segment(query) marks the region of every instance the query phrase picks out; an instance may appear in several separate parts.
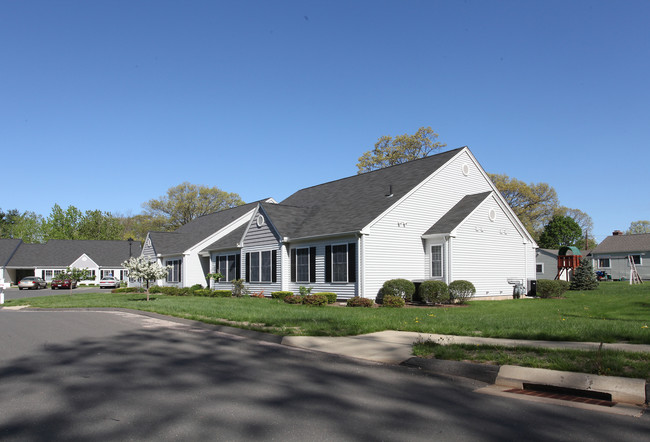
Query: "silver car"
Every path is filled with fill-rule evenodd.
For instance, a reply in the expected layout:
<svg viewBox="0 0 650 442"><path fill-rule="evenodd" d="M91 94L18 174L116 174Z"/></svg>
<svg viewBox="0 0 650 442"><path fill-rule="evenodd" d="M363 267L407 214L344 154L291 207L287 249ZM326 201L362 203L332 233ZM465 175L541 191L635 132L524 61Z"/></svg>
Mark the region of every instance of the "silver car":
<svg viewBox="0 0 650 442"><path fill-rule="evenodd" d="M18 284L18 288L21 290L26 289L34 289L47 288L47 282L39 277L31 276L22 278Z"/></svg>
<svg viewBox="0 0 650 442"><path fill-rule="evenodd" d="M111 288L119 288L121 283L122 282L118 279L114 277L110 276L106 276L100 280L99 287L102 288L106 287L106 288L110 287Z"/></svg>

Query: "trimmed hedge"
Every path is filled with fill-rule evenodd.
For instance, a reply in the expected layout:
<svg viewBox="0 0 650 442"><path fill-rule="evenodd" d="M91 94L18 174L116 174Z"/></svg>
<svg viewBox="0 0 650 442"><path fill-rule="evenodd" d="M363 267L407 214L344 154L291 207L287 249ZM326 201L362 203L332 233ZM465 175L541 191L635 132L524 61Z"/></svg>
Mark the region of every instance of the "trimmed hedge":
<svg viewBox="0 0 650 442"><path fill-rule="evenodd" d="M111 293L142 293L146 292L146 289L139 287L123 287L125 288L120 288L111 290Z"/></svg>
<svg viewBox="0 0 650 442"><path fill-rule="evenodd" d="M320 292L318 293L314 293L314 295L319 295L326 296L327 298L327 303L329 304L333 304L336 302L337 298L337 294L332 292Z"/></svg>
<svg viewBox="0 0 650 442"><path fill-rule="evenodd" d="M358 297L358 296L347 300L347 306L350 307L371 307L374 303L373 299Z"/></svg>
<svg viewBox="0 0 650 442"><path fill-rule="evenodd" d="M420 284L418 292L420 299L425 302L440 303L448 302L450 298L449 288L445 282L437 280L427 280Z"/></svg>
<svg viewBox="0 0 650 442"><path fill-rule="evenodd" d="M570 283L566 281L562 280L555 280L541 279L537 281L537 289L536 287L537 296L541 298L548 298L559 297L565 293L570 287Z"/></svg>
<svg viewBox="0 0 650 442"><path fill-rule="evenodd" d="M381 304L385 307L388 307L401 308L405 306L405 299L402 297L398 295L385 295L383 298L383 304Z"/></svg>
<svg viewBox="0 0 650 442"><path fill-rule="evenodd" d="M292 292L288 291L276 291L271 293L271 297L274 299L284 300L287 296L292 296L293 294Z"/></svg>
<svg viewBox="0 0 650 442"><path fill-rule="evenodd" d="M397 296L409 301L411 301L414 293L415 293L415 285L411 281L404 279L393 279L385 282L382 287L384 299L388 296Z"/></svg>
<svg viewBox="0 0 650 442"><path fill-rule="evenodd" d="M283 300L284 302L290 304L302 304L302 298L304 297L297 295L292 295L294 294L284 297Z"/></svg>
<svg viewBox="0 0 650 442"><path fill-rule="evenodd" d="M450 283L449 286L450 299L454 302L456 302L459 304L463 304L470 300L475 294L476 290L474 286L470 281L462 280L457 280Z"/></svg>
<svg viewBox="0 0 650 442"><path fill-rule="evenodd" d="M328 304L328 297L322 294L309 294L311 295L306 295L302 297L302 304L310 306L324 306Z"/></svg>

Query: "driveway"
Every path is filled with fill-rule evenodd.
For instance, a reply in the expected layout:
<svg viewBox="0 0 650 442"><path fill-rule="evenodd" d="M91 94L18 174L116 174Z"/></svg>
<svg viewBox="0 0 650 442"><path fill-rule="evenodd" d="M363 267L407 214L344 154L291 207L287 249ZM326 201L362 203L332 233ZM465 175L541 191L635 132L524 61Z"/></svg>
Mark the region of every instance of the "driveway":
<svg viewBox="0 0 650 442"><path fill-rule="evenodd" d="M5 300L29 298L34 297L58 295L67 294L71 293L69 289L59 289L53 290L48 285L48 288L36 290L31 289L21 290L15 287L4 289ZM106 292L110 293L110 289L101 289L98 287L81 287L79 286L71 291L74 293Z"/></svg>

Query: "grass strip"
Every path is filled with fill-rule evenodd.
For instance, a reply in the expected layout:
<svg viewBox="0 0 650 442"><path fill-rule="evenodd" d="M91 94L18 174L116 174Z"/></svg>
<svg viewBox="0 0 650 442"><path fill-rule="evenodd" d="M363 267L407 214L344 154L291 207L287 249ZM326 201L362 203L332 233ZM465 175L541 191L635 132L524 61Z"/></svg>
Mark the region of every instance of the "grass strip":
<svg viewBox="0 0 650 442"><path fill-rule="evenodd" d="M414 354L419 357L471 362L498 365L509 365L611 376L639 378L650 382L650 353L630 352L611 350L600 350L594 351L551 349L528 347L505 347L501 346L456 344L444 345L435 342L427 341L414 344Z"/></svg>

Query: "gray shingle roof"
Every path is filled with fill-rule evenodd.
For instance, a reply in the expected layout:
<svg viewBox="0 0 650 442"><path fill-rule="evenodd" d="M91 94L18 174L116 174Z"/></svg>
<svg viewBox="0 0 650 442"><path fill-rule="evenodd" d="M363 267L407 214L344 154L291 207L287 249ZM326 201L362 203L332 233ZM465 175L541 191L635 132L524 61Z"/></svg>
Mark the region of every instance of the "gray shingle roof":
<svg viewBox="0 0 650 442"><path fill-rule="evenodd" d="M650 233L644 234L620 235L609 236L602 241L592 252L592 255L610 253L650 252Z"/></svg>
<svg viewBox="0 0 650 442"><path fill-rule="evenodd" d="M203 240L242 216L247 212L254 209L257 205L265 199L202 216L182 226L173 232L148 232L154 248L157 254L168 255L181 253Z"/></svg>
<svg viewBox="0 0 650 442"><path fill-rule="evenodd" d="M339 233L355 232L359 231L425 179L445 164L464 148L459 148L424 158L299 190L280 203L280 207L293 207L293 209L269 208L271 220L278 229L280 234L294 239ZM303 215L301 220L294 219L299 215Z"/></svg>
<svg viewBox="0 0 650 442"><path fill-rule="evenodd" d="M205 248L202 252L209 251L224 250L235 249L242 238L247 227L248 227L248 223L246 223L219 239Z"/></svg>
<svg viewBox="0 0 650 442"><path fill-rule="evenodd" d="M8 262L23 240L17 239L0 239L0 266L5 266Z"/></svg>
<svg viewBox="0 0 650 442"><path fill-rule="evenodd" d="M7 265L11 267L42 267L46 266L59 267L65 267L70 265L84 253L97 264L102 267L120 267L122 262L129 258L129 241L71 240L50 240L44 244L30 244L22 243ZM140 243L136 241L131 244L131 256L139 256L141 251Z"/></svg>
<svg viewBox="0 0 650 442"><path fill-rule="evenodd" d="M488 191L463 197L460 201L436 222L431 228L426 231L424 235L450 233L476 209L492 192Z"/></svg>

